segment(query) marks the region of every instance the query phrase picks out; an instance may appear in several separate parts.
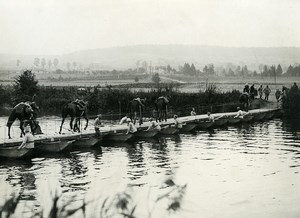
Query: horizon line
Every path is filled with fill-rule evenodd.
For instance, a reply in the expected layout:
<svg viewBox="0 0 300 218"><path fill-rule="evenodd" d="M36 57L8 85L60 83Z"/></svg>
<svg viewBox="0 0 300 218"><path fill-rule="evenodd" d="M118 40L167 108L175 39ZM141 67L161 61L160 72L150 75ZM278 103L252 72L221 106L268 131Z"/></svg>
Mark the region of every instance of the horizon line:
<svg viewBox="0 0 300 218"><path fill-rule="evenodd" d="M0 55L23 56L57 56L57 57L85 51L99 50L103 49L107 49L122 48L129 47L148 46L181 46L200 47L215 47L224 48L243 49L249 49L254 48L252 49L257 49L264 48L262 49L282 48L300 48L300 46L287 46L289 45L283 46L234 46L228 45L230 46L220 45L210 45L190 44L184 44L172 43L170 44L140 44L124 45L120 45L107 47L89 48L74 50L69 52L65 52L60 54L39 54L19 53L2 53L1 51Z"/></svg>

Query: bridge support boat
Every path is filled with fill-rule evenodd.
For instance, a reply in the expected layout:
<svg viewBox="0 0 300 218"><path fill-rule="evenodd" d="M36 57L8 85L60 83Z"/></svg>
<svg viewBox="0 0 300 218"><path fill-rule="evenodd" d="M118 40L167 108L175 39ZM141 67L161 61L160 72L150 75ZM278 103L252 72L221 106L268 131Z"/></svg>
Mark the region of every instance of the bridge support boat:
<svg viewBox="0 0 300 218"><path fill-rule="evenodd" d="M241 119L239 118L230 117L229 119L228 117L228 123L232 125L236 124L241 122Z"/></svg>
<svg viewBox="0 0 300 218"><path fill-rule="evenodd" d="M274 116L274 112L270 111L271 112L266 112L265 115L264 119L268 120L272 118Z"/></svg>
<svg viewBox="0 0 300 218"><path fill-rule="evenodd" d="M150 138L154 137L158 134L158 130L148 130L150 131L142 130L138 130L138 131L134 133L135 138L136 137L143 138Z"/></svg>
<svg viewBox="0 0 300 218"><path fill-rule="evenodd" d="M50 141L52 140L49 140L45 141L41 141L37 143L35 143L35 147L34 149L39 151L55 153L64 151L65 150L70 149L72 146L72 142L74 141L62 140L58 140Z"/></svg>
<svg viewBox="0 0 300 218"><path fill-rule="evenodd" d="M243 122L249 122L253 120L254 116L250 115L248 115L244 116L241 120Z"/></svg>
<svg viewBox="0 0 300 218"><path fill-rule="evenodd" d="M255 114L254 113L254 117L253 120L256 121L260 121L264 119L265 115L265 113L260 112Z"/></svg>
<svg viewBox="0 0 300 218"><path fill-rule="evenodd" d="M214 124L214 122L210 121L198 121L197 124L198 128L202 129L206 129L212 127Z"/></svg>
<svg viewBox="0 0 300 218"><path fill-rule="evenodd" d="M217 127L220 127L226 125L228 123L228 119L226 118L219 118L221 119L217 119L214 121L214 125Z"/></svg>
<svg viewBox="0 0 300 218"><path fill-rule="evenodd" d="M104 140L111 141L115 141L124 142L129 140L133 138L134 136L134 134L117 133L116 133L110 133L106 135L105 135L103 139Z"/></svg>
<svg viewBox="0 0 300 218"><path fill-rule="evenodd" d="M22 158L28 157L30 156L33 149L24 148L18 149L19 146L14 146L10 147L0 147L0 157L5 158L17 159Z"/></svg>
<svg viewBox="0 0 300 218"><path fill-rule="evenodd" d="M98 144L102 139L100 136L99 138L93 137L81 137L79 138L74 141L72 146L75 148L89 148L94 146Z"/></svg>
<svg viewBox="0 0 300 218"><path fill-rule="evenodd" d="M179 129L173 126L168 126L166 127L162 127L161 132L160 130L159 134L164 135L171 135L178 134L179 130Z"/></svg>
<svg viewBox="0 0 300 218"><path fill-rule="evenodd" d="M191 122L192 123L187 123L183 124L181 130L180 128L180 132L187 133L185 132L190 132L192 131L198 126L197 123Z"/></svg>

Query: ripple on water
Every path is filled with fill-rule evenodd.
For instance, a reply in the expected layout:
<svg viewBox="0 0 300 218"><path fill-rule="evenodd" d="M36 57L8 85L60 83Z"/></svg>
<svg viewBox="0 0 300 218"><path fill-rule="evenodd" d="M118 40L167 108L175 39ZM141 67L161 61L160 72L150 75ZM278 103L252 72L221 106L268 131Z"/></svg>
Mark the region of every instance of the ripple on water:
<svg viewBox="0 0 300 218"><path fill-rule="evenodd" d="M176 182L189 184L184 201L193 206L190 214L182 211L184 217L195 217L205 209L212 218L220 215L211 207L221 205L224 215L228 217L233 207L237 207L246 214L249 212L249 202L257 201L261 205L268 205L272 210L285 209L280 202L287 201L285 196L289 196L289 202L297 202L300 191L299 161L300 157L299 127L295 128L284 121L278 119L268 122L258 122L245 125L239 125L207 131L199 131L194 134L182 134L172 137L164 137L127 143L105 143L102 151L96 150L73 151L65 155L46 156L42 155L29 162L0 162L0 184L22 193L23 201L32 201L37 208L43 194L50 190L60 189L66 199L73 198L74 202L79 203L86 198L87 193L91 192L95 198L97 194L109 195L113 190L121 190L128 185L140 195L147 195L149 186L159 188L166 177L175 176ZM278 201L268 201L269 193L273 193ZM287 179L292 180L295 188L291 189ZM0 192L0 199L6 196ZM229 205L224 204L225 197ZM265 206L259 210L267 210ZM299 214L300 210L295 207Z"/></svg>

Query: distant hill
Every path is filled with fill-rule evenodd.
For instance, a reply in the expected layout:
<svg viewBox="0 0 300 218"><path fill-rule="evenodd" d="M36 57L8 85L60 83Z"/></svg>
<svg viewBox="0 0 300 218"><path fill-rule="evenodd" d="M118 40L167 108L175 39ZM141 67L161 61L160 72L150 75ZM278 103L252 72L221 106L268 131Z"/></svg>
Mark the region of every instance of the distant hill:
<svg viewBox="0 0 300 218"><path fill-rule="evenodd" d="M240 65L248 65L248 69L256 69L259 64L265 64L269 65L274 64L280 64L284 66L300 62L300 47L248 47L238 48L230 47L208 46L182 45L137 45L135 46L130 46L106 48L87 50L82 50L67 54L54 56L36 56L40 58L52 59L56 56L59 60L61 65L67 62L76 62L86 67L91 66L96 69L121 69L136 68L136 61L146 61L153 66L170 64L171 66L176 68L186 62L195 64L195 66L201 68L206 64L212 63L216 66L223 66L229 63ZM16 64L16 59L20 59L25 64L31 65L35 56L13 55L0 55L0 66L8 65L13 66Z"/></svg>

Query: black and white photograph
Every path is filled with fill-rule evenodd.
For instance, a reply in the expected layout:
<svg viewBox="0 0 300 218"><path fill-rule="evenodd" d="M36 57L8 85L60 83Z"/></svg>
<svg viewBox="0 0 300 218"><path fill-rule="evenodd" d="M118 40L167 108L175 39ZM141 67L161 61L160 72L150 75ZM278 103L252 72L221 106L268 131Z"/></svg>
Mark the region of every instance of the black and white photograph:
<svg viewBox="0 0 300 218"><path fill-rule="evenodd" d="M44 0L0 0L0 218L226 218L300 218L300 77L300 1L295 0Z"/></svg>

